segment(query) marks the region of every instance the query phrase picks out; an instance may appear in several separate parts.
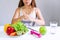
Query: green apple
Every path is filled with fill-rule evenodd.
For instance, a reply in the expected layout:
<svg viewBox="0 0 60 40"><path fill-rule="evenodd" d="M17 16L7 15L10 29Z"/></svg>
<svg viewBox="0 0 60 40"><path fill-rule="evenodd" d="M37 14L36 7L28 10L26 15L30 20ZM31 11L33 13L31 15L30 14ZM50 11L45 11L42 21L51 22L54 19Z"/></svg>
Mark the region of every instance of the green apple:
<svg viewBox="0 0 60 40"><path fill-rule="evenodd" d="M39 30L40 34L45 35L47 31L46 27L44 26L40 26Z"/></svg>

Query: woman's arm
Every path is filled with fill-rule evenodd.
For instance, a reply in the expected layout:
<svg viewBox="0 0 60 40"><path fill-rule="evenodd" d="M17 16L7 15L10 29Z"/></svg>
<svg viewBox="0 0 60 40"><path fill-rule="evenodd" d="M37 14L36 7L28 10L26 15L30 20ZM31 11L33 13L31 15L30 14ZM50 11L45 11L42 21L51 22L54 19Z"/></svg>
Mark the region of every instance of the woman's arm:
<svg viewBox="0 0 60 40"><path fill-rule="evenodd" d="M37 7L36 10L36 14L38 19L31 18L31 17L26 14L23 15L27 15L25 17L29 19L31 21L33 21L40 25L45 25L45 22L39 9Z"/></svg>
<svg viewBox="0 0 60 40"><path fill-rule="evenodd" d="M36 9L36 14L38 19L33 19L32 17L33 21L34 21L38 24L41 25L45 25L45 22L42 16L41 12L37 7Z"/></svg>
<svg viewBox="0 0 60 40"><path fill-rule="evenodd" d="M11 24L12 24L18 21L22 20L23 16L20 16L20 8L17 8L12 19Z"/></svg>

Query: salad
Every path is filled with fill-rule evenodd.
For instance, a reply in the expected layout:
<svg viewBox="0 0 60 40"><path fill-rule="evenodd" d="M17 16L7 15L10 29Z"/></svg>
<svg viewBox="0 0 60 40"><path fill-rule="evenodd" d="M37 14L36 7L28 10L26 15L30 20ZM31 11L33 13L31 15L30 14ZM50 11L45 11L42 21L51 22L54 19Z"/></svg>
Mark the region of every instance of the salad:
<svg viewBox="0 0 60 40"><path fill-rule="evenodd" d="M4 29L4 31L7 35L12 36L17 36L22 35L28 32L28 29L25 24L24 26L24 23L23 23L19 21L13 24L5 24Z"/></svg>

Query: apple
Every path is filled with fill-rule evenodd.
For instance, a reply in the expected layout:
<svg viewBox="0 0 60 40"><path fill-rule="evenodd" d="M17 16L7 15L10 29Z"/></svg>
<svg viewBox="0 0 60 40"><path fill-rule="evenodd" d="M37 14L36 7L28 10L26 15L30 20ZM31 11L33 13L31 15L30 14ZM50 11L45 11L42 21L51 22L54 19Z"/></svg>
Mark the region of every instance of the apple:
<svg viewBox="0 0 60 40"><path fill-rule="evenodd" d="M45 35L47 31L46 27L45 26L41 26L39 29L40 34Z"/></svg>
<svg viewBox="0 0 60 40"><path fill-rule="evenodd" d="M7 29L6 33L9 35L14 32L15 32L15 29L13 27L9 26Z"/></svg>

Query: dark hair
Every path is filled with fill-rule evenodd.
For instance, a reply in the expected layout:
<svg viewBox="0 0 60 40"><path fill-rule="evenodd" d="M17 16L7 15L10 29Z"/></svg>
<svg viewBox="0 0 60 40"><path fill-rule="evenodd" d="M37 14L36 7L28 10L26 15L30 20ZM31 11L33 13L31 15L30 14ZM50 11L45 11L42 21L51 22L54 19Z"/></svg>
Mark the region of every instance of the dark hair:
<svg viewBox="0 0 60 40"><path fill-rule="evenodd" d="M19 7L25 6L24 5L23 0L20 0L18 6ZM35 0L32 0L31 5L32 7L36 7L36 5Z"/></svg>

